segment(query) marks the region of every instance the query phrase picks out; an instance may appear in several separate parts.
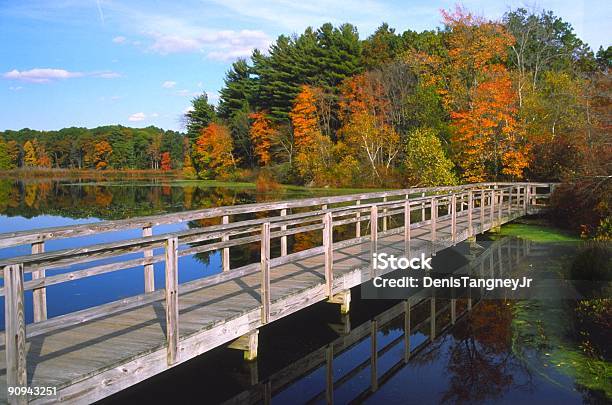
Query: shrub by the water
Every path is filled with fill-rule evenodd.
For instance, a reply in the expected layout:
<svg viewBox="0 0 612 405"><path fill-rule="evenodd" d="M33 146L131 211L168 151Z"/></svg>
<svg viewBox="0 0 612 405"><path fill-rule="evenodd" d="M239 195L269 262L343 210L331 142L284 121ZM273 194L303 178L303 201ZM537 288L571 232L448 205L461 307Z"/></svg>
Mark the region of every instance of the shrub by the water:
<svg viewBox="0 0 612 405"><path fill-rule="evenodd" d="M280 183L276 182L274 178L270 172L266 170L259 171L256 181L256 188L257 192L267 192L276 190L280 188Z"/></svg>
<svg viewBox="0 0 612 405"><path fill-rule="evenodd" d="M612 180L608 179L590 178L571 183L560 184L551 196L550 203L549 217L555 225L569 229L586 237L595 235L602 222L611 221L607 218L612 217Z"/></svg>
<svg viewBox="0 0 612 405"><path fill-rule="evenodd" d="M612 280L612 245L606 241L587 241L580 250L573 263L570 272L572 280L578 280L601 281L603 285Z"/></svg>

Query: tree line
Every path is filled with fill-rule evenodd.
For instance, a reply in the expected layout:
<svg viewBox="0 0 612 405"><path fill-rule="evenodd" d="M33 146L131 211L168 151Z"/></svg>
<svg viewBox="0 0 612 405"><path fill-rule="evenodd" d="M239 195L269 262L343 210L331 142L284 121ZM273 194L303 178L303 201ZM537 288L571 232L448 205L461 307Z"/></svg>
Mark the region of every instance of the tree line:
<svg viewBox="0 0 612 405"><path fill-rule="evenodd" d="M593 52L574 32L572 26L549 11L535 13L520 8L506 13L500 21L490 21L461 8L442 12L444 27L436 30L399 32L383 23L369 38L360 39L356 26L324 24L318 29L309 28L299 35L280 35L265 53L255 50L250 58L235 61L227 73L218 106L210 104L205 94L192 99L192 107L185 117L186 134L150 127L141 129L113 126L93 128L66 128L59 131L5 131L0 133L0 168L41 167L111 169L182 169L185 175L232 180L249 178L252 173L263 173L279 182L323 186L370 186L383 187L439 185L470 181L527 179L556 181L572 176L608 176L611 148L606 139L609 131L611 47Z"/></svg>
<svg viewBox="0 0 612 405"><path fill-rule="evenodd" d="M600 48L596 54L573 32L572 26L547 10L536 14L520 8L506 13L501 21L490 21L461 8L441 12L445 27L437 30L399 33L384 23L369 37L361 41L357 29L348 23L337 27L327 23L317 29L308 28L300 35L280 36L265 54L256 49L249 60L237 60L227 72L218 107L211 106L205 95L193 99L193 108L185 117L190 150L188 155L201 177L233 178L248 168L267 172L282 182L328 186L383 186L451 184L467 181L531 179L556 181L572 174L594 175L609 171L610 145L605 139L609 126L611 48Z"/></svg>
<svg viewBox="0 0 612 405"><path fill-rule="evenodd" d="M45 168L90 169L102 170L107 169L153 169L168 170L183 167L184 152L187 148L184 135L175 131L168 131L151 126L143 129L112 125L90 129L74 127L53 131L39 131L26 128L18 131L7 130L0 133L0 170L8 170L18 168Z"/></svg>

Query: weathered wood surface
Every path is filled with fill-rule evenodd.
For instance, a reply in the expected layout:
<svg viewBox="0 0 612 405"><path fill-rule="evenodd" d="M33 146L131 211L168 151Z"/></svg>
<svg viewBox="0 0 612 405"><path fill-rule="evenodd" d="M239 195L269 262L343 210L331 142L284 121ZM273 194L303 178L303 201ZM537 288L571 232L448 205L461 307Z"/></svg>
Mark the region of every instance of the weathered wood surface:
<svg viewBox="0 0 612 405"><path fill-rule="evenodd" d="M421 217L419 221L400 221L410 225L410 232L406 232L403 226L380 231L376 225L380 216L404 215L408 193L377 193L377 198L397 196L402 198L379 203L371 203L372 195L362 194L357 196L359 203L313 211L280 215L275 217L234 222L171 234L163 234L141 238L2 260L5 273L16 265L22 266L22 272L40 271L58 263L81 263L122 253L144 252L146 256L134 260L126 267L122 262L95 266L85 270L22 282L21 289L34 289L87 276L166 260L166 289L148 292L111 303L30 324L25 329L25 351L16 361L27 368L27 385L32 386L52 386L58 389L59 398L39 397L30 400L41 403L60 401L84 403L94 401L135 384L211 349L254 331L264 324L291 314L305 307L343 292L370 279L372 239L377 250L402 255L406 248L405 235L409 235L411 252L430 252L435 237L434 251L443 249L471 235L467 213L462 208L458 213L447 207L458 197L453 194L442 194L433 198L435 210L429 219ZM179 250L177 245L219 238L223 240L214 244L214 249L224 249L232 244L262 242L262 263L255 263L180 285L176 280L178 256L213 249L207 245ZM326 229L328 244L271 259L269 239L299 232ZM501 219L480 215L487 207L470 207L473 230L485 231L499 223L509 221L524 214L525 194L506 210ZM377 219L370 228L373 234L333 243L331 227L343 221L369 221L372 214ZM0 401L6 397L7 366L14 370L14 363L6 364L10 345L2 348L0 355ZM280 203L282 209L311 206L313 202L353 202L355 196ZM409 199L413 214L428 206L429 196ZM46 237L72 235L68 229L38 232L37 244ZM150 256L151 249L166 245L175 246L164 255ZM216 215L247 211L240 207L227 207L226 211L213 210ZM161 222L136 220L132 222L144 228ZM14 303L19 301L3 287L2 293ZM229 239L226 232L234 232L241 238ZM184 215L171 214L177 220L185 219ZM31 236L17 236L20 242ZM207 210L196 215L210 215ZM303 224L300 231L293 226Z"/></svg>

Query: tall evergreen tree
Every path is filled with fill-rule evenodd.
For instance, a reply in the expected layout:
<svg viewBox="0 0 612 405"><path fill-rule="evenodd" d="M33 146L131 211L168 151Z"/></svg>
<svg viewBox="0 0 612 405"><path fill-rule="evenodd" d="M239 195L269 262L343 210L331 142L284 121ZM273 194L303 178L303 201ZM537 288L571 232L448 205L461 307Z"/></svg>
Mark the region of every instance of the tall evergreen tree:
<svg viewBox="0 0 612 405"><path fill-rule="evenodd" d="M220 99L218 109L218 115L222 118L228 120L237 111L244 109L245 105L248 106L252 101L255 89L255 80L250 76L251 70L245 59L240 59L235 62L227 73L224 81L225 85L220 92Z"/></svg>
<svg viewBox="0 0 612 405"><path fill-rule="evenodd" d="M204 93L192 99L192 109L185 114L187 131L187 135L193 144L199 136L202 130L211 123L216 116L214 106L209 103L207 94Z"/></svg>

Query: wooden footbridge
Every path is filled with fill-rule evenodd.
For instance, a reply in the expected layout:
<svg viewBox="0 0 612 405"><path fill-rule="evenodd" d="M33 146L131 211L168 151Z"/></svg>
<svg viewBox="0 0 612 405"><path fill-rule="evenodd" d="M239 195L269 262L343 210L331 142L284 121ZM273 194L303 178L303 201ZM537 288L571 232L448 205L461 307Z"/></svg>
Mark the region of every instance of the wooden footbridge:
<svg viewBox="0 0 612 405"><path fill-rule="evenodd" d="M4 284L0 291L5 303L5 330L0 339L0 401L15 403L90 403L122 390L221 345L244 350L247 361L257 357L258 328L322 300L340 303L344 312L349 310L350 289L374 277L371 263L372 251L415 255L421 252L431 254L529 213L535 213L545 205L554 185L543 183L483 183L452 187L424 188L222 207L163 215L31 231L0 234L0 249L31 244L31 254L0 259ZM46 288L57 284L139 267L143 269L144 285L143 293L93 307L48 318ZM196 254L221 250L222 268L217 274L178 284L179 258ZM230 268L230 252L258 245L260 254L256 262ZM95 244L87 241L88 236L142 229L142 237ZM196 220L212 225L171 233L155 233L155 227ZM68 237L76 244L74 248L45 252L45 242ZM154 266L163 263L165 289L155 289ZM314 246L298 250L297 235L308 236L315 241ZM25 298L32 299L33 322L26 325ZM52 387L53 395L43 395L35 387ZM16 387L22 387L28 395L8 395Z"/></svg>

